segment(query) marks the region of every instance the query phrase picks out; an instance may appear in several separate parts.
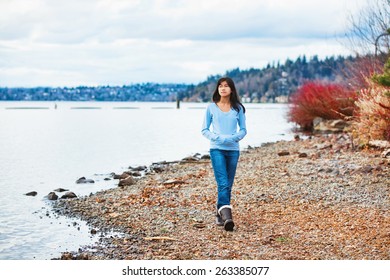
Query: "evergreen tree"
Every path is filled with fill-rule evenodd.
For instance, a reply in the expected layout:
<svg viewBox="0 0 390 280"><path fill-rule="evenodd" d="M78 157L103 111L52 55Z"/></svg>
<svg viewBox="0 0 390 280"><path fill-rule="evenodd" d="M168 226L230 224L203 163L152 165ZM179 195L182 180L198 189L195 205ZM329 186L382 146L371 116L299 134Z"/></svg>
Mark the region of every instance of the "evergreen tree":
<svg viewBox="0 0 390 280"><path fill-rule="evenodd" d="M373 76L373 81L381 85L386 87L390 87L390 56L384 66L384 70L383 74L378 74Z"/></svg>

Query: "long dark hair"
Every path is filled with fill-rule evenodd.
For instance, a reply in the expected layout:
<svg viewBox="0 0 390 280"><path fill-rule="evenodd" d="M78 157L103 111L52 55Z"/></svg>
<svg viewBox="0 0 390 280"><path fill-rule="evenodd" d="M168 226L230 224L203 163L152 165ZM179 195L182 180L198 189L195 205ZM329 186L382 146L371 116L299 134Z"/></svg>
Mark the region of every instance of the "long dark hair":
<svg viewBox="0 0 390 280"><path fill-rule="evenodd" d="M219 86L222 82L226 81L229 86L231 90L230 98L230 102L233 109L239 112L242 107L244 114L246 110L246 109L240 101L235 85L232 79L228 77L223 77L218 80L218 81L212 97L212 101L216 103L220 101L221 97L218 90Z"/></svg>

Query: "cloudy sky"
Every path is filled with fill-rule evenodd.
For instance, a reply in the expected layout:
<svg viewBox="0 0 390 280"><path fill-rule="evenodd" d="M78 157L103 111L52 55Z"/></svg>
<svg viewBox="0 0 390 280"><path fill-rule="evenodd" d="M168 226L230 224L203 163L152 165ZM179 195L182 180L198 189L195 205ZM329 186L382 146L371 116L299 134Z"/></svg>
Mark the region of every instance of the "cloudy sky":
<svg viewBox="0 0 390 280"><path fill-rule="evenodd" d="M300 55L324 57L334 55L346 55L351 53L340 37L347 28L349 15L356 13L367 0L159 0L0 0L0 87L22 86L27 87L37 86L120 85L145 82L174 83L197 83L203 81L210 75L220 74L237 67L241 69L261 68L272 62L283 62L288 58L295 60Z"/></svg>

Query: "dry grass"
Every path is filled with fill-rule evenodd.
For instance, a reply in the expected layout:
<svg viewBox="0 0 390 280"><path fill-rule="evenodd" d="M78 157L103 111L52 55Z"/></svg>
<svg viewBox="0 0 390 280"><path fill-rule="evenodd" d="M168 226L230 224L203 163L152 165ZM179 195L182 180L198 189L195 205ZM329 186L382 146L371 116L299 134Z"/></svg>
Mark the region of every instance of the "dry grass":
<svg viewBox="0 0 390 280"><path fill-rule="evenodd" d="M390 89L371 82L369 87L360 91L359 98L355 104L357 108L356 117L353 123L353 132L354 138L359 140L360 144L366 144L371 140L390 140Z"/></svg>

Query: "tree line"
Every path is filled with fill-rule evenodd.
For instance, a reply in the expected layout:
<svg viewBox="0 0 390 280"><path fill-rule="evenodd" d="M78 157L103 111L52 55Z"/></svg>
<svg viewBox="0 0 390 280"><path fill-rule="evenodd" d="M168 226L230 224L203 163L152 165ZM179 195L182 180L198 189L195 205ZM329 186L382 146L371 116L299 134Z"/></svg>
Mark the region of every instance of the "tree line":
<svg viewBox="0 0 390 280"><path fill-rule="evenodd" d="M211 100L211 95L219 78L223 76L228 76L234 80L238 91L241 97L244 102L288 102L289 96L293 93L305 82L311 80L318 80L328 82L341 83L345 80L348 70L357 58L350 56L346 57L340 56L335 57L333 56L320 60L317 55L307 59L304 55L299 57L294 61L288 58L282 65L281 62L270 64L261 69L252 68L246 70L242 70L238 68L227 71L222 75L213 75L208 77L206 81L202 82L195 86L190 86L187 91L183 92L180 97L183 101L192 101L203 102Z"/></svg>
<svg viewBox="0 0 390 280"><path fill-rule="evenodd" d="M211 100L211 95L218 79L223 76L228 76L234 80L238 91L244 102L276 102L280 103L288 102L290 95L307 80L317 80L333 82L343 82L348 67L355 61L354 57L333 56L320 60L317 55L307 59L305 55L298 57L295 61L288 59L283 63L272 63L261 69L253 68L242 70L238 68L226 71L224 75L211 75L203 82L196 85L190 84L168 84L148 83L119 86L107 86L89 87L85 86L73 87L61 87L11 88L5 87L0 88L0 100L21 100L44 101L161 101L166 102L178 100L192 102L207 102Z"/></svg>

